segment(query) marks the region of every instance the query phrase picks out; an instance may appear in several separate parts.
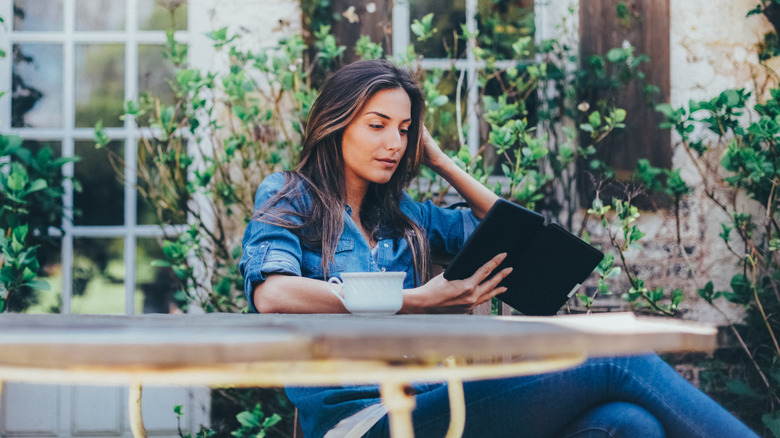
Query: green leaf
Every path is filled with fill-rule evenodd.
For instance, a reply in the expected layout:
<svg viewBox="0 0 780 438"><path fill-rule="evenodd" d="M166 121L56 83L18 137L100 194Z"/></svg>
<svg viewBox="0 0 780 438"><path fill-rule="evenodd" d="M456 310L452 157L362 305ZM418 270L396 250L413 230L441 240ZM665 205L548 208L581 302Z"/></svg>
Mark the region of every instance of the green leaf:
<svg viewBox="0 0 780 438"><path fill-rule="evenodd" d="M684 291L678 288L673 290L672 295L672 300L671 305L673 309L677 309L682 302L684 301L685 297Z"/></svg>
<svg viewBox="0 0 780 438"><path fill-rule="evenodd" d="M26 287L27 286L34 289L40 290L47 291L51 290L50 284L47 281L43 280L34 280L26 283Z"/></svg>
<svg viewBox="0 0 780 438"><path fill-rule="evenodd" d="M35 179L30 186L26 191L28 194L34 192L46 189L48 185L46 181L42 179Z"/></svg>
<svg viewBox="0 0 780 438"><path fill-rule="evenodd" d="M627 59L627 53L625 49L619 48L613 48L608 51L606 57L609 61L615 63L620 62Z"/></svg>
<svg viewBox="0 0 780 438"><path fill-rule="evenodd" d="M21 166L13 166L10 174L7 178L7 185L10 190L14 192L19 192L23 190L28 181L27 171Z"/></svg>
<svg viewBox="0 0 780 438"><path fill-rule="evenodd" d="M615 266L610 269L604 277L604 278L608 279L615 278L619 277L622 272L622 268L617 266Z"/></svg>
<svg viewBox="0 0 780 438"><path fill-rule="evenodd" d="M95 145L96 149L100 149L106 146L110 142L110 138L105 132L103 128L103 124L102 120L97 120L99 121L95 124L93 138L96 144Z"/></svg>
<svg viewBox="0 0 780 438"><path fill-rule="evenodd" d="M236 417L237 421L244 427L249 428L259 427L262 425L257 420L255 415L252 412L246 411L239 413Z"/></svg>
<svg viewBox="0 0 780 438"><path fill-rule="evenodd" d="M277 414L275 413L268 417L263 421L262 428L267 429L273 426L283 419Z"/></svg>
<svg viewBox="0 0 780 438"><path fill-rule="evenodd" d="M459 151L457 155L458 159L462 161L464 163L468 163L471 161L472 157L470 151L469 151L467 146L464 145Z"/></svg>
<svg viewBox="0 0 780 438"><path fill-rule="evenodd" d="M714 298L714 286L712 281L709 281L704 288L698 289L698 295L711 304Z"/></svg>
<svg viewBox="0 0 780 438"><path fill-rule="evenodd" d="M614 113L614 116L615 122L619 123L625 121L627 115L626 110L619 108L617 108Z"/></svg>
<svg viewBox="0 0 780 438"><path fill-rule="evenodd" d="M599 127L602 123L601 114L597 111L593 111L589 116L589 124L594 128L595 128Z"/></svg>
<svg viewBox="0 0 780 438"><path fill-rule="evenodd" d="M767 429L769 429L772 434L775 438L780 438L780 412L777 411L775 412L763 414L761 418L762 422Z"/></svg>
<svg viewBox="0 0 780 438"><path fill-rule="evenodd" d="M26 284L28 283L36 277L36 273L29 268L25 267L22 273L22 277L24 281Z"/></svg>
<svg viewBox="0 0 780 438"><path fill-rule="evenodd" d="M439 107L444 105L448 103L449 100L447 95L441 95L439 96L433 100L432 105L435 107Z"/></svg>
<svg viewBox="0 0 780 438"><path fill-rule="evenodd" d="M726 382L726 389L733 394L745 397L750 399L759 400L763 397L751 387L744 381L735 379L731 379Z"/></svg>
<svg viewBox="0 0 780 438"><path fill-rule="evenodd" d="M577 294L577 296L584 307L588 308L592 307L593 302L593 298L583 294Z"/></svg>

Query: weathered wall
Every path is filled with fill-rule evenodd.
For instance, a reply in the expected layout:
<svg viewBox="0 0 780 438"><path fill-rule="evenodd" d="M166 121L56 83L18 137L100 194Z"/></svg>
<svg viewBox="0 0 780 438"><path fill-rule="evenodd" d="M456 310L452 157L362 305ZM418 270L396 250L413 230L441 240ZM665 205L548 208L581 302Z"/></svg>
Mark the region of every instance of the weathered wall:
<svg viewBox="0 0 780 438"><path fill-rule="evenodd" d="M240 48L256 50L275 46L280 39L301 32L301 14L298 0L214 0L206 2L191 2L192 13L190 27L193 32L193 60L200 68L219 68L225 61L215 56L209 39L203 34L227 26L229 35L240 34L240 38L236 43Z"/></svg>
<svg viewBox="0 0 780 438"><path fill-rule="evenodd" d="M772 27L763 15L745 17L758 3L754 0L670 0L670 75L670 103L675 107L687 105L689 101L710 99L729 88L743 88L765 94L767 87L777 85L758 60L758 44ZM651 289L660 285L668 291L679 287L686 291L686 301L682 306L685 318L720 323L726 322L718 312L697 296L697 290L712 280L716 290L728 290L731 277L737 272L736 259L728 250L718 235L721 231L721 223L728 220L725 214L703 195L702 178L681 146L679 137L672 132L673 166L682 169L682 178L697 191L683 203L680 214L681 220L682 251L676 243L676 224L673 211L643 212L638 225L646 234L643 251L628 252L630 264ZM569 2L552 2L559 6L546 8L547 15L537 19L537 26L548 38L555 33L555 25L568 15L567 9L571 4L577 11L580 1L574 0ZM721 300L717 303L729 318L740 318L742 308ZM594 241L606 240L603 230L592 227ZM622 275L622 283L612 290L623 292L630 286ZM738 202L758 211L757 206L741 198ZM622 303L615 297L601 302L606 305ZM777 71L780 61L773 59L767 63ZM714 154L715 165L720 158L719 154Z"/></svg>
<svg viewBox="0 0 780 438"><path fill-rule="evenodd" d="M749 90L766 85L767 77L764 68L758 65L757 44L771 27L762 15L746 18L747 12L755 7L755 0L671 0L671 61L671 104L676 107L687 104L691 100L710 99L728 88L745 88ZM674 147L673 165L683 169L682 176L696 191L683 205L681 212L681 228L683 251L679 251L675 241L675 219L672 211L663 211L656 216L646 211L639 224L647 234L645 251L636 257L640 266L639 271L649 286L680 287L686 290L685 317L703 321L724 322L718 312L697 297L697 290L712 279L716 290L728 290L731 278L737 270L735 257L730 253L718 235L721 231L721 223L727 220L725 214L703 195L701 177L680 145ZM720 300L719 305L731 318L740 316L740 308ZM679 144L679 137L673 133L673 146Z"/></svg>

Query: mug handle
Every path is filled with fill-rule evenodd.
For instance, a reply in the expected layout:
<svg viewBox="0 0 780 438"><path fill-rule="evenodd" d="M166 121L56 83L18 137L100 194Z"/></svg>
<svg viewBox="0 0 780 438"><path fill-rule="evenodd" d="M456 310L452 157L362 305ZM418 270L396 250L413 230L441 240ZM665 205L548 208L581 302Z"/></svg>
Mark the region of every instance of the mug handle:
<svg viewBox="0 0 780 438"><path fill-rule="evenodd" d="M331 292L346 306L345 298L342 296L343 288L343 281L336 277L331 277L328 281L328 287Z"/></svg>

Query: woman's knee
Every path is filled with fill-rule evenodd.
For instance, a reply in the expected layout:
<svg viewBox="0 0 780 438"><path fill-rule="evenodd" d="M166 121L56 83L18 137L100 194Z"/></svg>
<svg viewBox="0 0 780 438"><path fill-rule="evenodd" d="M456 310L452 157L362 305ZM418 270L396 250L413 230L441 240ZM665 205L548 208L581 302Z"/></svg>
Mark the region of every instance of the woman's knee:
<svg viewBox="0 0 780 438"><path fill-rule="evenodd" d="M645 409L635 404L624 402L611 402L597 406L584 414L567 427L561 435L562 438L628 438L633 437L656 438L664 438L666 435L663 427L657 418Z"/></svg>

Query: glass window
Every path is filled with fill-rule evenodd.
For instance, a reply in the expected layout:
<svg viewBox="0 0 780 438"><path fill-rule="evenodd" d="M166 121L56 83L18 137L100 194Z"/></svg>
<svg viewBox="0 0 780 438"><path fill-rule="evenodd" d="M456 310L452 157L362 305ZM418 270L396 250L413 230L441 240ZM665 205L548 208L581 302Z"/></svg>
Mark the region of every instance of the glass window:
<svg viewBox="0 0 780 438"><path fill-rule="evenodd" d="M63 49L61 44L37 43L22 43L13 45L13 59L11 105L11 127L48 128L61 128L63 124L62 115L63 93Z"/></svg>
<svg viewBox="0 0 780 438"><path fill-rule="evenodd" d="M40 148L41 143L51 142L55 149L55 156L79 155L80 161L65 166L64 171L77 181L66 189L63 203L73 206L75 218L63 224L64 232L50 247L42 248L48 261L41 268L41 276L50 282L52 290L38 295L27 307L32 312L58 311L132 313L153 308L160 312L161 307L148 304L161 275L148 270L146 261L158 257L153 251L155 236L162 236L154 211L139 194L128 190L135 183L134 172L117 171L136 164L136 156L125 156L126 148L139 142L139 134L132 121L120 119L126 102L147 91L160 98L163 105L172 104L174 100L166 81L174 74L170 62L161 56L166 39L165 29L175 28L183 40L188 38L188 5L186 0L14 0L6 5L8 13L13 9L13 24L10 28L8 49L12 64L2 88L11 91L0 102L7 117L0 121L11 133L20 135L31 149ZM94 127L101 120L112 140L105 149L96 150L92 139ZM108 288L109 306L99 310L90 290L95 285ZM96 270L97 253L111 262ZM127 252L136 254L135 260L126 260L122 247L131 245ZM174 225L181 220L171 220L167 223ZM103 248L102 253L93 248Z"/></svg>
<svg viewBox="0 0 780 438"><path fill-rule="evenodd" d="M74 242L73 257L72 313L77 314L125 314L125 289L124 284L125 270L123 260L123 253L124 243L122 238L75 238Z"/></svg>
<svg viewBox="0 0 780 438"><path fill-rule="evenodd" d="M147 92L161 99L161 105L173 105L175 97L168 82L174 75L174 69L172 64L162 56L165 47L161 45L140 45L138 49L139 55L138 88L141 93Z"/></svg>
<svg viewBox="0 0 780 438"><path fill-rule="evenodd" d="M461 27L466 21L466 0L427 0L425 1L409 1L411 19L420 19L430 13L434 14L432 27L439 30L432 37L423 42L414 41L415 51L429 58L445 58L462 57L466 49L465 41L456 37L462 34Z"/></svg>
<svg viewBox="0 0 780 438"><path fill-rule="evenodd" d="M125 15L126 9L124 0L77 0L76 5L76 14L75 27L77 31L117 31L125 29L126 19Z"/></svg>
<svg viewBox="0 0 780 438"><path fill-rule="evenodd" d="M180 30L187 29L187 5L185 0L138 0L139 16L139 30L162 30L173 29Z"/></svg>
<svg viewBox="0 0 780 438"><path fill-rule="evenodd" d="M13 7L13 31L63 31L63 0L14 0Z"/></svg>
<svg viewBox="0 0 780 438"><path fill-rule="evenodd" d="M175 294L179 287L178 279L170 268L156 267L151 263L155 260L160 260L164 259L161 247L161 239L146 238L138 240L136 258L136 313L171 313L182 312L176 303Z"/></svg>
<svg viewBox="0 0 780 438"><path fill-rule="evenodd" d="M75 154L80 157L80 161L75 164L74 178L82 185L82 191L74 193L75 225L122 225L124 221L124 186L114 167L121 166L117 160L123 156L124 148L122 142L112 142L103 149L97 150L92 141L80 141L75 143Z"/></svg>
<svg viewBox="0 0 780 438"><path fill-rule="evenodd" d="M125 99L124 88L125 61L124 44L78 44L75 49L75 61L76 75L79 79L75 85L75 110L76 114L75 123L77 127L94 127L97 122L102 120L104 127L117 127L123 124L119 118L123 112L123 104Z"/></svg>
<svg viewBox="0 0 780 438"><path fill-rule="evenodd" d="M479 46L497 54L498 59L512 59L515 55L511 45L522 37L528 36L533 37L535 29L533 0L479 0L476 17L479 30L478 40Z"/></svg>

